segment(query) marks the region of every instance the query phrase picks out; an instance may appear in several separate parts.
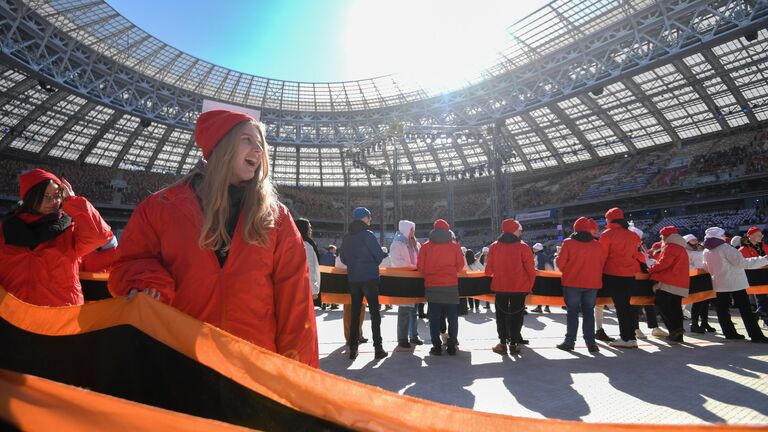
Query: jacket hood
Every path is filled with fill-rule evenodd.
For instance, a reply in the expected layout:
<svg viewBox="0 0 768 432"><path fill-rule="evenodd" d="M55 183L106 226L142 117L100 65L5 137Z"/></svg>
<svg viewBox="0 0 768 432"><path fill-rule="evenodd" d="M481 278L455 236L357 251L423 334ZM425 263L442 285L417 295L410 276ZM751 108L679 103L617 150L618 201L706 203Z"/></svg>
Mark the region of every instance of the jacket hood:
<svg viewBox="0 0 768 432"><path fill-rule="evenodd" d="M404 236L406 238L408 238L410 233L411 229L415 228L415 223L411 221L407 220L400 220L398 226L398 232Z"/></svg>
<svg viewBox="0 0 768 432"><path fill-rule="evenodd" d="M683 237L676 233L672 234L671 234L665 238L665 242L668 244L675 244L684 248L688 247L687 246L687 243Z"/></svg>
<svg viewBox="0 0 768 432"><path fill-rule="evenodd" d="M441 243L450 243L452 239L450 230L444 229L433 229L429 235L429 241L440 244Z"/></svg>
<svg viewBox="0 0 768 432"><path fill-rule="evenodd" d="M718 238L711 237L709 238L705 238L704 242L703 244L705 249L712 250L724 244L725 244L725 240Z"/></svg>
<svg viewBox="0 0 768 432"><path fill-rule="evenodd" d="M517 243L521 241L521 239L512 233L506 232L505 232L498 237L498 241L501 243Z"/></svg>
<svg viewBox="0 0 768 432"><path fill-rule="evenodd" d="M356 234L367 229L368 229L368 225L363 222L360 220L356 220L352 222L351 222L349 226L349 233L352 234Z"/></svg>
<svg viewBox="0 0 768 432"><path fill-rule="evenodd" d="M594 240L595 240L595 238L591 233L584 231L580 231L578 232L574 232L570 237L570 238L580 242L590 242Z"/></svg>

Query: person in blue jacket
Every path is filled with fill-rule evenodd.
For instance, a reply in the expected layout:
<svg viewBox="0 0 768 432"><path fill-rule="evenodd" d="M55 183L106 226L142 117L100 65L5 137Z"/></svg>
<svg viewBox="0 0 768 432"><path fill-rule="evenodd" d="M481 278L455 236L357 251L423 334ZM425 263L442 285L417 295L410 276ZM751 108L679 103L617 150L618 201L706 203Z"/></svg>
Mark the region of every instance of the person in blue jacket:
<svg viewBox="0 0 768 432"><path fill-rule="evenodd" d="M344 236L340 253L340 260L347 266L349 286L351 295L351 322L356 324L359 320L363 297L367 300L369 311L375 351L375 358L380 359L387 356L387 352L383 349L380 327L381 319L378 298L380 281L379 274L379 265L387 255L382 250L380 245L372 231L368 229L371 221L371 214L369 210L363 207L354 208L353 215L354 221L350 224L348 233ZM353 325L350 330L349 357L354 360L358 354L358 326Z"/></svg>

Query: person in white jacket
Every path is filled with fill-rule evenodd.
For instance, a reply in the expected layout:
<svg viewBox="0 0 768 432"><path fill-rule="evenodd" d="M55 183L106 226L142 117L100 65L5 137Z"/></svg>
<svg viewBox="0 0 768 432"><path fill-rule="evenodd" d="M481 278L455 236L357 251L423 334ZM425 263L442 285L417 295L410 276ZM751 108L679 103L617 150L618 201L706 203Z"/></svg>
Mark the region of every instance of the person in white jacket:
<svg viewBox="0 0 768 432"><path fill-rule="evenodd" d="M415 223L408 220L401 220L398 224L398 230L390 247L390 252L391 266L394 268L406 268L415 269L420 246L415 236ZM405 348L410 348L411 344L416 345L422 345L423 341L418 337L417 314L415 304L404 304L398 306L398 317L397 324L398 346Z"/></svg>
<svg viewBox="0 0 768 432"><path fill-rule="evenodd" d="M729 308L731 297L739 310L748 334L752 342L759 343L768 343L768 337L763 335L752 311L746 291L749 286L745 271L747 269L757 269L768 265L768 257L744 258L739 251L725 243L725 231L717 226L706 229L705 235L703 259L704 269L710 273L714 290L717 296L717 314L723 333L727 339L744 339L745 337L738 333L731 319Z"/></svg>

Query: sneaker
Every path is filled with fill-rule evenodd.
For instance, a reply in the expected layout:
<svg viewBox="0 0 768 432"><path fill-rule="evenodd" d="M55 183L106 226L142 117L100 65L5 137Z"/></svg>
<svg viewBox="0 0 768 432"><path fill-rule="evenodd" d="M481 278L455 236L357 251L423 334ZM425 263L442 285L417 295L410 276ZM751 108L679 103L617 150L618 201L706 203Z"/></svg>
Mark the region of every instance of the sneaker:
<svg viewBox="0 0 768 432"><path fill-rule="evenodd" d="M411 345L423 345L424 343L422 339L417 336L416 338L413 338L409 341Z"/></svg>
<svg viewBox="0 0 768 432"><path fill-rule="evenodd" d="M645 339L649 338L639 329L636 329L635 331L635 335L637 339Z"/></svg>
<svg viewBox="0 0 768 432"><path fill-rule="evenodd" d="M339 308L338 304L331 304L330 309L333 310L338 310Z"/></svg>
<svg viewBox="0 0 768 432"><path fill-rule="evenodd" d="M602 341L607 342L611 342L615 340L615 339L609 336L605 333L604 329L601 328L596 331L595 336L596 339Z"/></svg>
<svg viewBox="0 0 768 432"><path fill-rule="evenodd" d="M703 328L706 332L710 332L713 333L717 331L716 328L713 327L708 324L704 324L700 327Z"/></svg>
<svg viewBox="0 0 768 432"><path fill-rule="evenodd" d="M617 339L617 340L610 342L609 345L613 347L624 348L636 348L638 347L637 342L636 340L632 340L626 341L622 339Z"/></svg>
<svg viewBox="0 0 768 432"><path fill-rule="evenodd" d="M542 306L538 305L540 306L537 306L531 311L537 313L542 313Z"/></svg>
<svg viewBox="0 0 768 432"><path fill-rule="evenodd" d="M375 346L375 359L382 359L388 356L388 354L381 346L377 346L376 348Z"/></svg>
<svg viewBox="0 0 768 432"><path fill-rule="evenodd" d="M447 351L448 355L455 356L457 352L457 349L455 345L448 345L447 347Z"/></svg>
<svg viewBox="0 0 768 432"><path fill-rule="evenodd" d="M448 339L449 337L447 333L441 333L440 336L441 341L443 345L447 345Z"/></svg>
<svg viewBox="0 0 768 432"><path fill-rule="evenodd" d="M516 355L521 353L520 349L517 344L512 343L512 344L509 345L509 351L510 355Z"/></svg>
<svg viewBox="0 0 768 432"><path fill-rule="evenodd" d="M745 336L741 334L735 333L734 334L730 334L725 336L726 339L733 340L741 340L745 339Z"/></svg>
<svg viewBox="0 0 768 432"><path fill-rule="evenodd" d="M598 345L594 344L596 345L587 345L588 351L593 353L595 352L599 352L599 349Z"/></svg>
<svg viewBox="0 0 768 432"><path fill-rule="evenodd" d="M508 351L507 352L507 348L506 344L505 344L500 343L495 346L492 349L493 352L502 355L506 355Z"/></svg>
<svg viewBox="0 0 768 432"><path fill-rule="evenodd" d="M683 336L684 332L681 328L680 330L674 331L664 339L671 344L675 344L684 342Z"/></svg>
<svg viewBox="0 0 768 432"><path fill-rule="evenodd" d="M398 342L398 347L404 348L408 349L411 348L411 344L408 341L402 340Z"/></svg>
<svg viewBox="0 0 768 432"><path fill-rule="evenodd" d="M355 360L358 356L358 351L357 347L350 347L349 352L349 359Z"/></svg>
<svg viewBox="0 0 768 432"><path fill-rule="evenodd" d="M544 312L548 313L552 312L550 310L550 307L549 306L545 306L544 308Z"/></svg>
<svg viewBox="0 0 768 432"><path fill-rule="evenodd" d="M429 354L432 355L438 356L442 355L442 350L440 346L434 346L430 349Z"/></svg>
<svg viewBox="0 0 768 432"><path fill-rule="evenodd" d="M656 327L652 329L651 335L655 337L665 337L669 336L669 333L658 327Z"/></svg>
<svg viewBox="0 0 768 432"><path fill-rule="evenodd" d="M557 348L564 351L573 351L575 347L574 344L570 344L566 342L564 342L555 346L557 347Z"/></svg>
<svg viewBox="0 0 768 432"><path fill-rule="evenodd" d="M691 324L690 329L690 330L692 333L703 334L705 333L705 329L702 327L695 324Z"/></svg>

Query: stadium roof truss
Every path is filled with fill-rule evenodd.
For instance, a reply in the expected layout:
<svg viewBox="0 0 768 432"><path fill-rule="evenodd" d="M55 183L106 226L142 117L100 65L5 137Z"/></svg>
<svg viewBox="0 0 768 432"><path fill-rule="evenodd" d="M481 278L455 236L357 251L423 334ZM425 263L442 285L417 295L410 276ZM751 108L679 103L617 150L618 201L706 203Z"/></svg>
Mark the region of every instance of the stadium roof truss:
<svg viewBox="0 0 768 432"><path fill-rule="evenodd" d="M764 122L768 116L768 79L766 75L768 0L633 0L555 1L508 28L511 43L494 66L463 88L440 94L407 83L396 76L332 83L290 82L245 74L197 59L157 40L120 15L103 0L0 0L0 151L16 151L112 167L182 173L192 168L200 157L191 132L204 98L258 108L267 128L274 180L279 184L328 186L371 185L392 181L394 174L407 181L488 174L492 160L498 160L505 171L525 173L620 154Z"/></svg>

